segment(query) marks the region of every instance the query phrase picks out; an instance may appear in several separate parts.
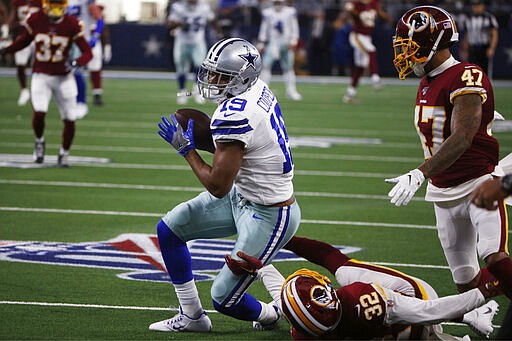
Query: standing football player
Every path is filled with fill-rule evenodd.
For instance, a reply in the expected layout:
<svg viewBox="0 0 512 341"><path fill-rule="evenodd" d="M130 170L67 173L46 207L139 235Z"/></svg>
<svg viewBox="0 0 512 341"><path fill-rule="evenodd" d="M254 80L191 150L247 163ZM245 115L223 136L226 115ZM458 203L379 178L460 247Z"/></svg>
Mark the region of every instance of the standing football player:
<svg viewBox="0 0 512 341"><path fill-rule="evenodd" d="M74 79L70 73L72 68L85 65L92 57L91 49L83 36L83 32L79 23L74 17L65 15L67 0L42 0L42 11L37 12L28 17L27 21L23 23L23 29L14 43L1 52L12 53L24 48L34 41L35 45L34 61L32 70L31 93L31 99L34 112L32 122L35 137L34 162L43 164L45 153L45 141L44 136L45 120L52 94L58 107L64 125L62 135L62 142L58 157L58 167L68 167L68 161L69 151L75 134L76 102L77 89ZM68 59L70 50L73 43L80 48L82 55L77 59L69 63Z"/></svg>
<svg viewBox="0 0 512 341"><path fill-rule="evenodd" d="M351 70L351 83L342 99L346 103L353 103L356 95L360 79L365 69L368 68L371 76L371 80L375 89L380 89L382 86L378 71L377 56L377 52L372 40L372 36L377 18L380 17L389 22L393 21L392 17L383 10L378 0L351 0L346 3L343 11L335 22L336 28L341 28L348 20L352 20L352 30L349 36L349 42L353 49L353 64Z"/></svg>
<svg viewBox="0 0 512 341"><path fill-rule="evenodd" d="M171 32L174 36L173 55L179 92L177 94L177 104L184 105L187 101L186 78L191 66L194 68L194 73L197 77L197 72L206 53L207 49L206 37L205 33L207 24L211 24L218 32L218 27L215 19L215 15L208 4L204 3L198 3L198 0L182 0L173 3L168 18L168 22ZM197 104L203 104L204 100L202 96L197 90L197 86L193 86L194 97Z"/></svg>
<svg viewBox="0 0 512 341"><path fill-rule="evenodd" d="M186 242L200 238L217 238L237 235L232 254L234 258L239 250L268 264L294 234L298 227L301 215L299 206L294 197L293 182L294 165L282 113L276 97L264 82L258 78L261 71L261 58L258 51L252 44L241 38L228 38L215 43L207 53L198 75L199 88L204 98L218 103L210 124L211 132L216 148L211 165L207 164L196 151L193 133L194 121L190 120L186 131L179 125L175 116L171 115L170 121L164 117L159 125L159 134L184 157L206 190L195 198L177 206L165 215L157 225L157 233L162 256L180 304L180 312L173 318L151 324L149 329L163 331L211 331L211 322L202 307L193 277L190 254ZM214 280L211 289L214 308L224 314L241 320L257 321L264 326L271 326L281 318L277 306L259 301L245 292L254 279L249 276L237 276L225 265Z"/></svg>
<svg viewBox="0 0 512 341"><path fill-rule="evenodd" d="M272 6L262 10L262 19L259 31L258 40L258 48L263 56L263 68L261 74L261 79L269 84L271 77L272 67L275 61L279 61L283 74L286 86L286 93L287 97L293 100L301 100L302 96L298 92L296 88L296 77L294 67L295 51L297 50L299 39L299 29L296 8L286 5L284 0L272 0Z"/></svg>
<svg viewBox="0 0 512 341"><path fill-rule="evenodd" d="M461 339L444 333L440 322L455 319L471 326L474 330L487 337L493 331L492 320L499 308L494 300L478 308L488 298L500 294L499 289L491 283L467 293L438 299L438 295L430 285L422 280L392 269L358 261L350 258L331 245L320 241L295 236L283 247L304 258L329 270L342 287L334 291L328 278L314 271L303 269L292 274L287 280L271 265L265 266L256 258L240 253L241 260L235 260L229 254L225 257L227 265L232 271L240 276L250 274L259 278L292 325L291 333L294 339L360 339L459 340ZM483 313L490 309L490 313Z"/></svg>
<svg viewBox="0 0 512 341"><path fill-rule="evenodd" d="M424 152L425 161L416 168L401 176L385 181L395 184L388 195L396 206L408 204L425 179L429 179L425 200L433 202L439 238L455 283L461 292L474 288L491 274L498 279L507 297L512 298L512 261L507 252L507 215L503 200L498 201L498 210L488 211L472 204L470 198L473 191L478 185L492 178L499 159L499 145L489 129L494 118L494 101L493 88L483 70L475 64L458 62L451 54L449 47L458 41L458 33L452 16L443 9L432 6L420 6L410 10L401 17L396 28L396 35L393 42L395 53L394 63L401 80L413 72L421 79L417 94L414 120ZM478 255L484 260L487 266L486 271L480 271Z"/></svg>
<svg viewBox="0 0 512 341"><path fill-rule="evenodd" d="M96 55L96 59L101 63L102 46L101 45L101 36L104 26L104 21L100 7L96 4L96 0L69 0L69 5L67 10L67 14L74 16L83 23L85 37L93 51L93 56ZM81 67L74 70L74 76L76 80L78 92L77 99L77 119L80 119L84 117L88 114L88 110L86 90L86 83L84 77L84 68ZM76 46L71 50L71 58L77 58L80 52L79 52ZM92 81L95 82L94 77L98 77L98 74L91 74ZM95 71L98 65L93 65Z"/></svg>
<svg viewBox="0 0 512 341"><path fill-rule="evenodd" d="M28 46L16 52L14 55L15 64L17 69L17 77L21 90L17 103L20 107L26 105L30 99L30 92L27 87L27 82L26 69L30 62L34 51L34 42ZM41 6L41 0L12 0L12 21L10 26L19 33L22 29L22 25L31 14L40 10Z"/></svg>

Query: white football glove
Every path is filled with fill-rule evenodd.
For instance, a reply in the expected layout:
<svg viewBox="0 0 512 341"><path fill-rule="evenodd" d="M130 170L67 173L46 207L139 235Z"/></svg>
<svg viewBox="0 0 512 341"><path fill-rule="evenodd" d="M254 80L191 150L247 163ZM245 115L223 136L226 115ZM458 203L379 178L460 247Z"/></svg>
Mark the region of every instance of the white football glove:
<svg viewBox="0 0 512 341"><path fill-rule="evenodd" d="M425 179L424 175L422 171L418 169L414 169L403 175L399 176L395 178L385 179L386 182L396 184L390 191L387 196L391 198L390 202L396 206L407 205L414 195L416 191L420 188Z"/></svg>
<svg viewBox="0 0 512 341"><path fill-rule="evenodd" d="M103 46L103 59L104 63L108 64L111 61L112 57L112 48L110 44L107 44Z"/></svg>

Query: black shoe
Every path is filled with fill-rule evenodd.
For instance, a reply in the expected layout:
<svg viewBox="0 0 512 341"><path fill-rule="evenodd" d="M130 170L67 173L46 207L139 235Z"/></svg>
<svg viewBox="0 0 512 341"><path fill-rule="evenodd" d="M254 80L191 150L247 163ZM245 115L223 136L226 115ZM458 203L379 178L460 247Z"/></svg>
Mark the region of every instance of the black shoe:
<svg viewBox="0 0 512 341"><path fill-rule="evenodd" d="M94 95L93 104L96 106L102 106L103 104L102 98L100 94L96 94Z"/></svg>

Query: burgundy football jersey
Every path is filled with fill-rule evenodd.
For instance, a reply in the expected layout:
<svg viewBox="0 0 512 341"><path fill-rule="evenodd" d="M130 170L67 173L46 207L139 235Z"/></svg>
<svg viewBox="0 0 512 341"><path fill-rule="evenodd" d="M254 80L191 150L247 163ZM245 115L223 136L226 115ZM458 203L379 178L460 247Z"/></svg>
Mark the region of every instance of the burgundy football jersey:
<svg viewBox="0 0 512 341"><path fill-rule="evenodd" d="M489 80L480 67L469 63L459 63L449 68L435 77L423 77L418 88L415 113L415 123L424 152L425 159L429 158L437 152L443 143L450 135L450 126L454 99L457 95L470 94L480 94L482 98L482 119L479 129L474 138L472 144L457 161L441 173L430 179L435 186L443 188L456 186L470 180L492 172L499 161L499 144L490 132L490 125L494 118L494 99L493 90Z"/></svg>
<svg viewBox="0 0 512 341"><path fill-rule="evenodd" d="M366 35L372 35L373 30L375 26L376 18L377 20L378 10L377 12L379 1L377 0L372 0L367 4L363 3L360 1L351 1L352 5L354 6L354 10L352 12L353 25L352 29L354 32Z"/></svg>
<svg viewBox="0 0 512 341"><path fill-rule="evenodd" d="M38 11L42 7L41 0L11 0L12 7L15 14L15 18L18 22L22 22L26 20L29 15Z"/></svg>
<svg viewBox="0 0 512 341"><path fill-rule="evenodd" d="M57 22L52 22L42 10L30 16L24 26L35 42L36 46L34 56L33 73L43 73L53 75L64 75L68 73L66 69L66 62L68 59L70 49L74 40L83 35L81 27L76 18L66 15Z"/></svg>

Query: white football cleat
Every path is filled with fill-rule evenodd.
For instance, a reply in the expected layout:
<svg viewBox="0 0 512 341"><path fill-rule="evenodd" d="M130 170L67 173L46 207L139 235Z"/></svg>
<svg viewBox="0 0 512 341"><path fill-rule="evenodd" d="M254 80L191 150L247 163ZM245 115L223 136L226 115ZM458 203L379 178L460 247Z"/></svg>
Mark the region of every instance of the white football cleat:
<svg viewBox="0 0 512 341"><path fill-rule="evenodd" d="M157 331L170 332L210 332L212 329L212 325L210 320L205 311L197 318L193 319L189 317L183 313L180 306L180 312L173 317L169 319L153 323L149 326L149 330Z"/></svg>
<svg viewBox="0 0 512 341"><path fill-rule="evenodd" d="M28 89L25 88L21 90L21 91L17 102L18 106L23 106L27 104L30 99L30 93Z"/></svg>
<svg viewBox="0 0 512 341"><path fill-rule="evenodd" d="M58 156L58 167L64 168L68 168L69 166L69 152L65 153L60 153Z"/></svg>
<svg viewBox="0 0 512 341"><path fill-rule="evenodd" d="M288 91L286 94L287 97L295 101L299 101L302 100L302 96L296 91Z"/></svg>
<svg viewBox="0 0 512 341"><path fill-rule="evenodd" d="M35 145L33 154L33 158L35 163L42 163L44 162L45 150L45 143L44 141L42 142L35 142Z"/></svg>
<svg viewBox="0 0 512 341"><path fill-rule="evenodd" d="M273 321L269 323L264 323L257 321L253 321L253 329L260 331L268 330L272 330L276 328L277 328L278 324L281 319L283 315L281 310L278 306L274 305L273 304L273 308L276 310L277 316L277 318Z"/></svg>
<svg viewBox="0 0 512 341"><path fill-rule="evenodd" d="M177 93L177 104L180 105L185 105L187 103L189 95L190 94L185 91L181 91Z"/></svg>
<svg viewBox="0 0 512 341"><path fill-rule="evenodd" d="M476 332L488 338L494 329L492 323L493 318L499 310L499 306L497 302L492 300L485 304L467 313L463 317L463 322L467 324Z"/></svg>
<svg viewBox="0 0 512 341"><path fill-rule="evenodd" d="M355 96L350 96L349 94L345 94L343 97L343 102L347 104L350 104L355 103Z"/></svg>
<svg viewBox="0 0 512 341"><path fill-rule="evenodd" d="M194 97L196 103L201 105L205 103L205 99L203 98L201 94L195 94Z"/></svg>
<svg viewBox="0 0 512 341"><path fill-rule="evenodd" d="M88 113L88 106L86 103L78 102L77 101L76 108L76 119L81 119L85 117Z"/></svg>

